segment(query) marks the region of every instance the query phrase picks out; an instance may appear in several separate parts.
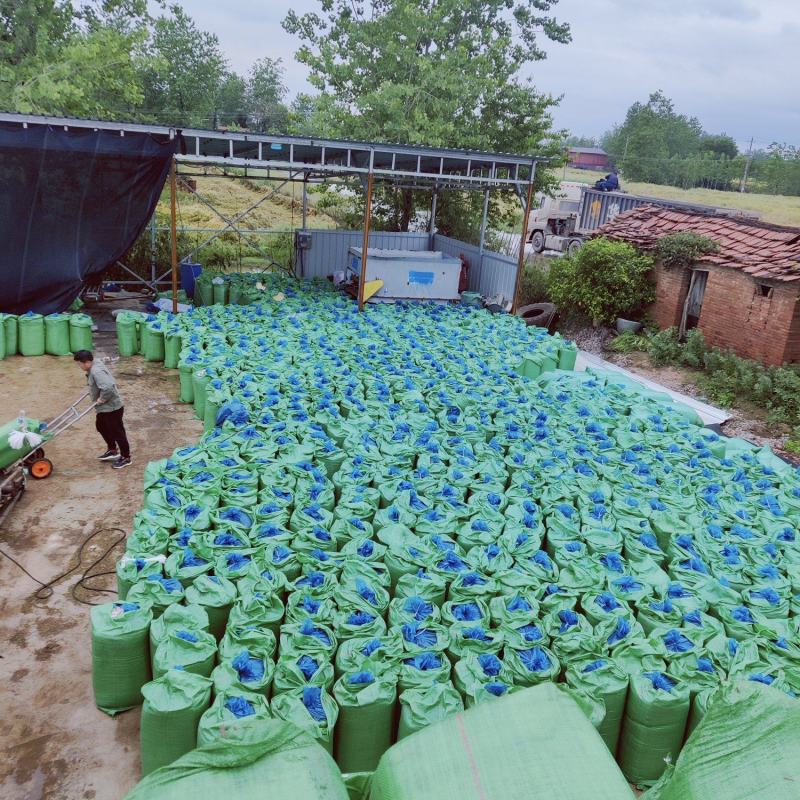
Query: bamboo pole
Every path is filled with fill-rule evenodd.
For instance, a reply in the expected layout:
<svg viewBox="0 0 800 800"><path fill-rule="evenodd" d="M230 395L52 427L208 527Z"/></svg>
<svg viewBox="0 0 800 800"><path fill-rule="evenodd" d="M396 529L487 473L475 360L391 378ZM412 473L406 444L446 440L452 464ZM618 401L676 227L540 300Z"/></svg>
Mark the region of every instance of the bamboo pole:
<svg viewBox="0 0 800 800"><path fill-rule="evenodd" d="M362 252L362 260L358 294L358 310L362 313L364 306L364 294L366 278L369 235L371 216L371 207L373 183L373 173L369 172L367 180L365 213L364 218L364 228Z"/></svg>
<svg viewBox="0 0 800 800"><path fill-rule="evenodd" d="M525 250L530 212L533 199L533 193L535 174L535 163L532 170L527 192L527 198L523 216L522 231L519 249L517 271L511 313L515 314L517 309L518 303L519 290L525 262Z"/></svg>
<svg viewBox="0 0 800 800"><path fill-rule="evenodd" d="M176 197L177 192L176 179L176 161L174 157L171 164L170 177L171 224L171 256L172 278L172 307L173 313L178 313L178 274L177 267L178 263L177 254L177 220Z"/></svg>

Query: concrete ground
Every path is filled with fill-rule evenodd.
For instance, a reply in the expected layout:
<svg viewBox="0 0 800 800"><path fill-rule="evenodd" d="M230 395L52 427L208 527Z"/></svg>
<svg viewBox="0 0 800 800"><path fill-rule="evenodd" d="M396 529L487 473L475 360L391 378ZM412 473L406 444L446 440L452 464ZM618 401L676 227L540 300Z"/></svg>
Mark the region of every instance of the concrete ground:
<svg viewBox="0 0 800 800"><path fill-rule="evenodd" d="M89 607L74 600L70 591L83 570L121 535L117 530L97 535L83 557L84 567L55 585L52 597L40 602L31 597L37 586L6 558L0 555L0 681L3 697L0 718L0 797L16 800L119 800L139 781L138 709L112 718L96 709L92 697ZM33 481L0 528L0 548L20 562L36 577L45 582L74 565L81 542L98 528L117 527L129 532L133 515L142 503L143 471L147 461L166 457L175 447L196 441L202 428L188 406L178 404L178 374L136 357L110 363L125 401L125 420L133 455L133 466L117 472L95 458L105 448L94 428L93 412L45 449L56 470L47 480ZM0 361L0 422L10 421L24 408L28 416L47 420L64 409L85 391L85 377L70 357L16 357ZM106 305L104 311L87 308L101 329L95 336L95 357L117 357L113 321ZM107 602L116 596L78 590L76 595L86 602ZM110 571L125 546L120 543L95 571ZM94 580L95 585L115 588L113 574Z"/></svg>

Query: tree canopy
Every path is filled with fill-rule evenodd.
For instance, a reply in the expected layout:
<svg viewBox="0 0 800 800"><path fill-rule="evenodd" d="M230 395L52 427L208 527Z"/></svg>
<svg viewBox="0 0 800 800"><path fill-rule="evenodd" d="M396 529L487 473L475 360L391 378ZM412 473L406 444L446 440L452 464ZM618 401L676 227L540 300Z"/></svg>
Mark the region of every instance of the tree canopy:
<svg viewBox="0 0 800 800"><path fill-rule="evenodd" d="M354 139L520 153L558 152L550 113L557 99L538 91L530 80L523 77L523 67L546 57L540 41L569 42L570 30L550 13L557 0L484 0L467 4L460 0L321 0L319 10L301 15L291 11L284 21L284 28L303 42L295 57L310 69L310 81L320 94L304 118L313 117L318 133ZM413 211L412 193L406 192L400 197L378 199L378 224L407 230ZM463 200L450 200L450 194L439 205L442 223L448 219L448 203L463 206ZM454 222L462 216L463 208L451 215ZM499 212L499 206L493 206L493 217Z"/></svg>

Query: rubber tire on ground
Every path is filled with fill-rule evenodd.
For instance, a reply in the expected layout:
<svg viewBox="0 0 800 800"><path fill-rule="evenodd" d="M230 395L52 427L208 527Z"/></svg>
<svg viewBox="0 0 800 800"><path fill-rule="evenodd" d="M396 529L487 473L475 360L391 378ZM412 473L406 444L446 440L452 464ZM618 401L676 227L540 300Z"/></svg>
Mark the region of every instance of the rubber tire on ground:
<svg viewBox="0 0 800 800"><path fill-rule="evenodd" d="M545 248L545 237L542 231L537 230L533 232L530 241L533 251L540 254Z"/></svg>
<svg viewBox="0 0 800 800"><path fill-rule="evenodd" d="M583 245L583 240L579 239L570 239L567 244L566 252L570 256L575 254Z"/></svg>
<svg viewBox="0 0 800 800"><path fill-rule="evenodd" d="M53 464L48 458L39 458L32 462L29 467L29 472L32 477L37 480L41 480L50 476L53 471Z"/></svg>

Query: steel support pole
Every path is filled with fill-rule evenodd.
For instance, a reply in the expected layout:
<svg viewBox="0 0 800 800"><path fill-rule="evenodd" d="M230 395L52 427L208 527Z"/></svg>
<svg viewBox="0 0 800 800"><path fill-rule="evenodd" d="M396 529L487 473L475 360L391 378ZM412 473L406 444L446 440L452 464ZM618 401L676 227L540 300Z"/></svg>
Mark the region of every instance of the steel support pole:
<svg viewBox="0 0 800 800"><path fill-rule="evenodd" d="M371 209L373 182L373 175L371 171L367 176L366 199L364 221L364 229L362 251L362 260L361 271L358 294L358 306L359 312L362 312L364 307L364 294L367 269L367 264L369 237L369 233L371 218Z"/></svg>
<svg viewBox="0 0 800 800"><path fill-rule="evenodd" d="M517 270L511 313L515 314L517 309L519 290L525 263L525 251L530 212L533 199L533 193L536 165L534 161L531 172L530 180L528 186L526 203L524 208L522 230L520 240Z"/></svg>
<svg viewBox="0 0 800 800"><path fill-rule="evenodd" d="M157 240L156 217L155 209L151 218L150 233L151 257L151 280L154 284L156 280L157 260Z"/></svg>
<svg viewBox="0 0 800 800"><path fill-rule="evenodd" d="M176 180L176 162L174 156L171 163L170 180L171 222L171 253L173 314L178 312L178 277L177 266L178 262L177 253L177 218L176 197L177 193Z"/></svg>
<svg viewBox="0 0 800 800"><path fill-rule="evenodd" d="M437 210L438 192L438 188L434 188L432 195L431 215L430 219L429 232L432 236L435 232L436 214Z"/></svg>
<svg viewBox="0 0 800 800"><path fill-rule="evenodd" d="M302 185L302 229L305 230L307 225L307 210L308 206L307 185L307 176L305 176Z"/></svg>
<svg viewBox="0 0 800 800"><path fill-rule="evenodd" d="M480 255L482 256L484 251L486 227L488 214L489 198L489 189L484 190L484 195L481 226L480 228L479 249Z"/></svg>

